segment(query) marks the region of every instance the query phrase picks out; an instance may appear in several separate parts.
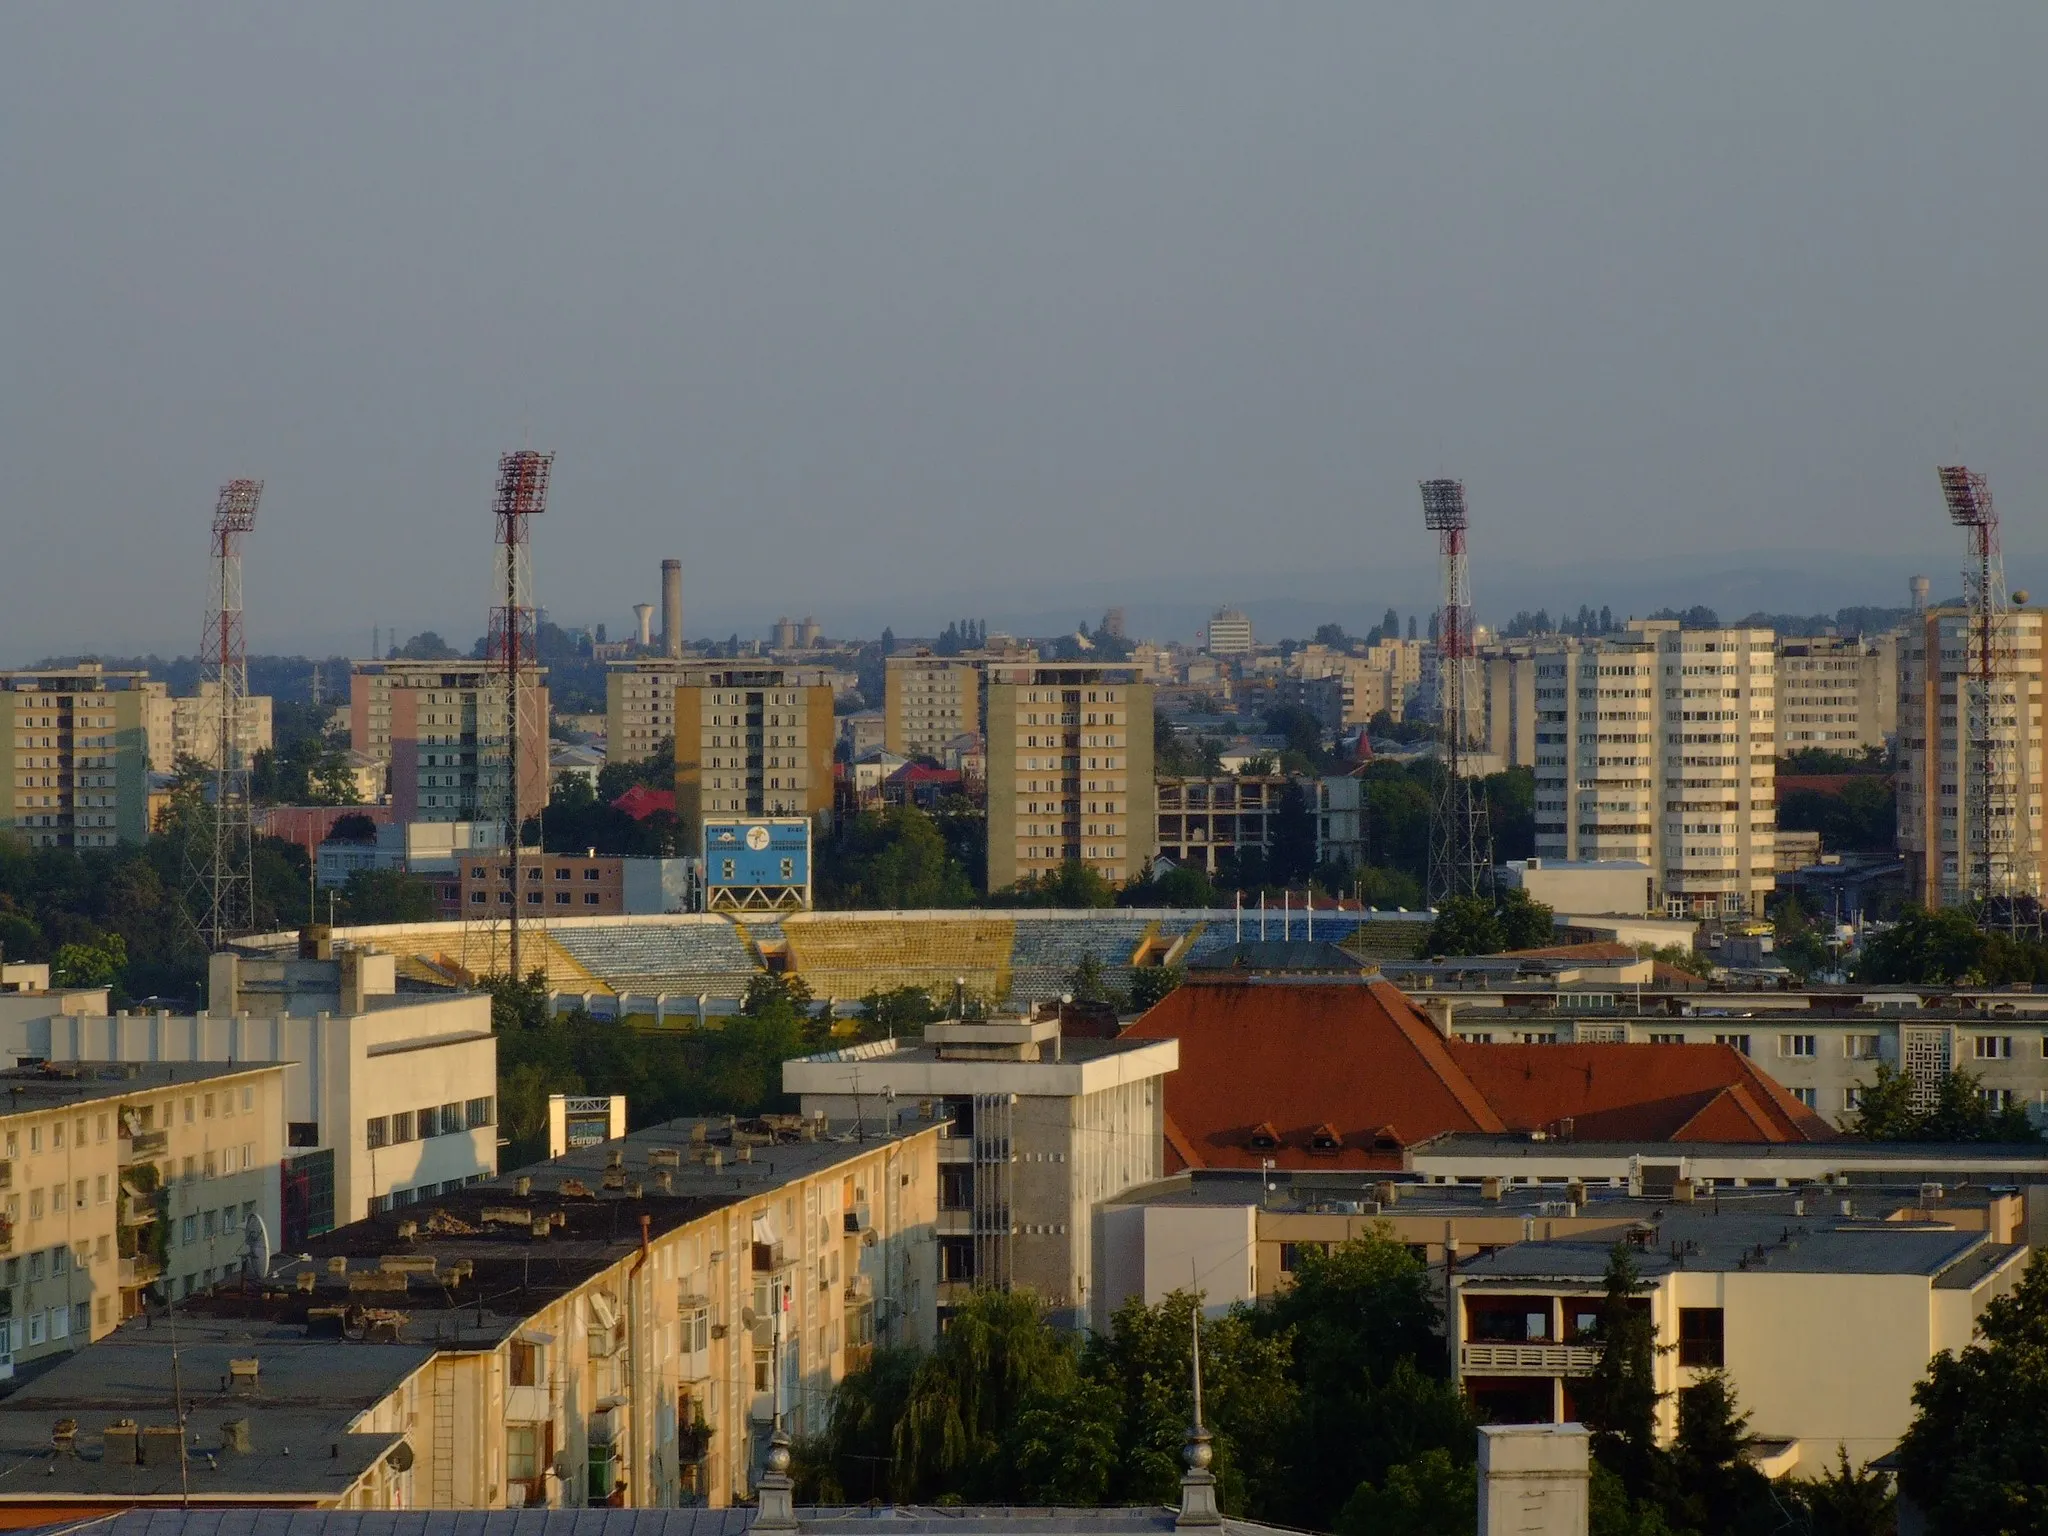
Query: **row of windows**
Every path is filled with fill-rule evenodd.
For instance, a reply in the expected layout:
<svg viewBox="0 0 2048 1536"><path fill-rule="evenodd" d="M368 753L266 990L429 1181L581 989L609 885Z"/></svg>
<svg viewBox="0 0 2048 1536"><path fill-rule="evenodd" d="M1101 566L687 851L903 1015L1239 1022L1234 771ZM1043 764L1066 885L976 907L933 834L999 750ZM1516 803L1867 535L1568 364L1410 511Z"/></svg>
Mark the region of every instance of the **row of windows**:
<svg viewBox="0 0 2048 1536"><path fill-rule="evenodd" d="M494 1100L487 1096L383 1116L368 1118L366 1122L366 1146L372 1149L455 1134L494 1124Z"/></svg>

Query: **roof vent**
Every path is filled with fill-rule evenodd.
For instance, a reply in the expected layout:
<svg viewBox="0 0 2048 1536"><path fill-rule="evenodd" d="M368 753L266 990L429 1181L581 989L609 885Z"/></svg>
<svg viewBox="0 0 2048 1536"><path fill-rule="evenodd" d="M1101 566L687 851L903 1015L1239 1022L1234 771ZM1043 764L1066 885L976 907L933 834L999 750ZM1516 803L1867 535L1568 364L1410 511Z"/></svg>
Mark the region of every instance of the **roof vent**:
<svg viewBox="0 0 2048 1536"><path fill-rule="evenodd" d="M1498 1203L1502 1199L1503 1181L1499 1176L1488 1175L1481 1179L1481 1197L1483 1201Z"/></svg>
<svg viewBox="0 0 2048 1536"><path fill-rule="evenodd" d="M254 1392L258 1385L260 1370L260 1361L258 1357L237 1357L229 1360L231 1387L238 1393Z"/></svg>
<svg viewBox="0 0 2048 1536"><path fill-rule="evenodd" d="M61 1455L76 1455L77 1420L71 1416L55 1420L51 1435L51 1443L54 1450Z"/></svg>
<svg viewBox="0 0 2048 1536"><path fill-rule="evenodd" d="M1268 1151L1277 1150L1281 1144L1279 1136L1270 1123L1262 1122L1253 1129L1248 1139L1249 1149L1256 1151Z"/></svg>
<svg viewBox="0 0 2048 1536"><path fill-rule="evenodd" d="M103 1432L103 1461L110 1465L133 1466L137 1461L137 1427L134 1420L123 1418L109 1424Z"/></svg>
<svg viewBox="0 0 2048 1536"><path fill-rule="evenodd" d="M532 1181L529 1175L518 1175L514 1181L515 1194L521 1197L527 1197L531 1195L532 1189Z"/></svg>
<svg viewBox="0 0 2048 1536"><path fill-rule="evenodd" d="M221 1427L222 1450L246 1454L252 1452L252 1442L250 1422L245 1416L224 1421Z"/></svg>
<svg viewBox="0 0 2048 1536"><path fill-rule="evenodd" d="M152 1425L141 1428L138 1438L138 1462L145 1467L168 1468L178 1465L184 1442L183 1428L175 1425Z"/></svg>

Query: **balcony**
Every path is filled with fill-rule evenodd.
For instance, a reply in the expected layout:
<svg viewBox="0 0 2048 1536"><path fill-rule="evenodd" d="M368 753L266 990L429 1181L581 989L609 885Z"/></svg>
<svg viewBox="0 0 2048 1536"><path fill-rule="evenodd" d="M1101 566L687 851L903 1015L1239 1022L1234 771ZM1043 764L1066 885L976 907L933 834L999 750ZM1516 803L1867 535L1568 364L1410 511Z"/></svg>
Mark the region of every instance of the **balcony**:
<svg viewBox="0 0 2048 1536"><path fill-rule="evenodd" d="M1460 1350L1459 1367L1461 1375L1572 1377L1590 1375L1600 1357L1599 1347L1590 1345L1485 1343L1463 1345Z"/></svg>
<svg viewBox="0 0 2048 1536"><path fill-rule="evenodd" d="M149 1285L162 1275L162 1263L152 1255L142 1254L121 1259L119 1269L119 1286L123 1289L134 1289Z"/></svg>
<svg viewBox="0 0 2048 1536"><path fill-rule="evenodd" d="M163 1130L134 1131L119 1142L119 1160L123 1166L155 1158L164 1154L168 1146L168 1132Z"/></svg>

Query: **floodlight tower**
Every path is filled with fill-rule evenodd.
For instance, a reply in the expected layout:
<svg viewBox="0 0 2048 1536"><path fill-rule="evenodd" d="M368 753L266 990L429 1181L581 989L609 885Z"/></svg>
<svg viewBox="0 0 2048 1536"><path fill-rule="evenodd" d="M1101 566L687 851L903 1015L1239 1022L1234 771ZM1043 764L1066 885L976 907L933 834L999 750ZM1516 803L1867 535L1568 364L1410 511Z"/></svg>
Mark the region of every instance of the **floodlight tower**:
<svg viewBox="0 0 2048 1536"><path fill-rule="evenodd" d="M202 880L207 909L203 933L212 950L222 949L228 939L251 931L255 924L253 885L253 835L250 808L249 765L243 753L242 729L248 693L241 540L252 531L264 484L258 479L235 479L220 487L212 527L212 581L205 635L201 648L201 696L210 695L214 777L209 812L211 839Z"/></svg>
<svg viewBox="0 0 2048 1536"><path fill-rule="evenodd" d="M2015 756L2017 744L2029 732L2017 686L2017 633L2005 586L1998 519L1986 477L1961 465L1940 467L1938 476L1952 524L1967 531L1970 563L1964 570L1969 636L1958 723L1968 801L1959 830L1962 884L1977 901L1981 925L2010 932L2039 934L2040 918L2028 808L2019 801ZM1930 686L1938 675L1930 657Z"/></svg>
<svg viewBox="0 0 2048 1536"><path fill-rule="evenodd" d="M545 739L546 721L522 720L522 711L531 711L538 702L538 688L526 686L521 672L537 673L537 615L532 592L530 518L545 512L554 454L523 449L500 457L494 507L499 563L497 586L503 601L492 609L488 642L489 656L503 667L506 766L504 817L512 883L508 933L509 980L521 982L520 911L525 894L520 871L521 827L520 771L523 742Z"/></svg>
<svg viewBox="0 0 2048 1536"><path fill-rule="evenodd" d="M1425 528L1438 534L1444 599L1438 617L1437 716L1440 772L1434 798L1427 892L1432 907L1453 896L1475 896L1491 893L1493 864L1489 818L1483 790L1467 776L1464 759L1473 689L1472 619L1466 546L1467 520L1464 485L1454 479L1436 479L1420 482Z"/></svg>

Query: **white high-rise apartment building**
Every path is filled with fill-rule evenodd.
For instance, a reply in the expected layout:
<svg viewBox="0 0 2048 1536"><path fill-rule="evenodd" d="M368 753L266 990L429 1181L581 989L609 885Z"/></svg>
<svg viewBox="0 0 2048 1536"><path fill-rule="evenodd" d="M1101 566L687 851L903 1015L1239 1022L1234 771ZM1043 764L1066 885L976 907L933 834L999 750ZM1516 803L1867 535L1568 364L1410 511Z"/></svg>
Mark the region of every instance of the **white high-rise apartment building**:
<svg viewBox="0 0 2048 1536"><path fill-rule="evenodd" d="M1205 649L1214 657L1248 655L1255 647L1250 619L1241 611L1225 609L1216 612L1208 624Z"/></svg>
<svg viewBox="0 0 2048 1536"><path fill-rule="evenodd" d="M1810 747L1853 754L1871 748L1882 749L1896 729L1899 636L1891 634L1871 638L1831 636L1777 640L1777 742L1780 755Z"/></svg>
<svg viewBox="0 0 2048 1536"><path fill-rule="evenodd" d="M1535 786L1535 852L1540 858L1579 861L1634 860L1648 865L1667 914L1698 917L1759 914L1775 882L1775 658L1772 632L1761 629L1684 630L1674 621L1632 621L1620 636L1537 639L1513 662L1530 668Z"/></svg>
<svg viewBox="0 0 2048 1536"><path fill-rule="evenodd" d="M1979 648L1967 609L1934 607L1914 616L1899 650L1897 818L1899 848L1906 861L1909 897L1930 908L1963 904L1988 887L1995 891L2009 880L2023 891L2039 894L2043 801L2043 613L2039 610L2017 610L2009 616L2011 638L1993 649L2011 651L2010 686L1994 716L2000 771L2009 781L1987 815L1982 774L1967 741L1967 677ZM1987 875L1983 866L1988 854L1994 866Z"/></svg>

